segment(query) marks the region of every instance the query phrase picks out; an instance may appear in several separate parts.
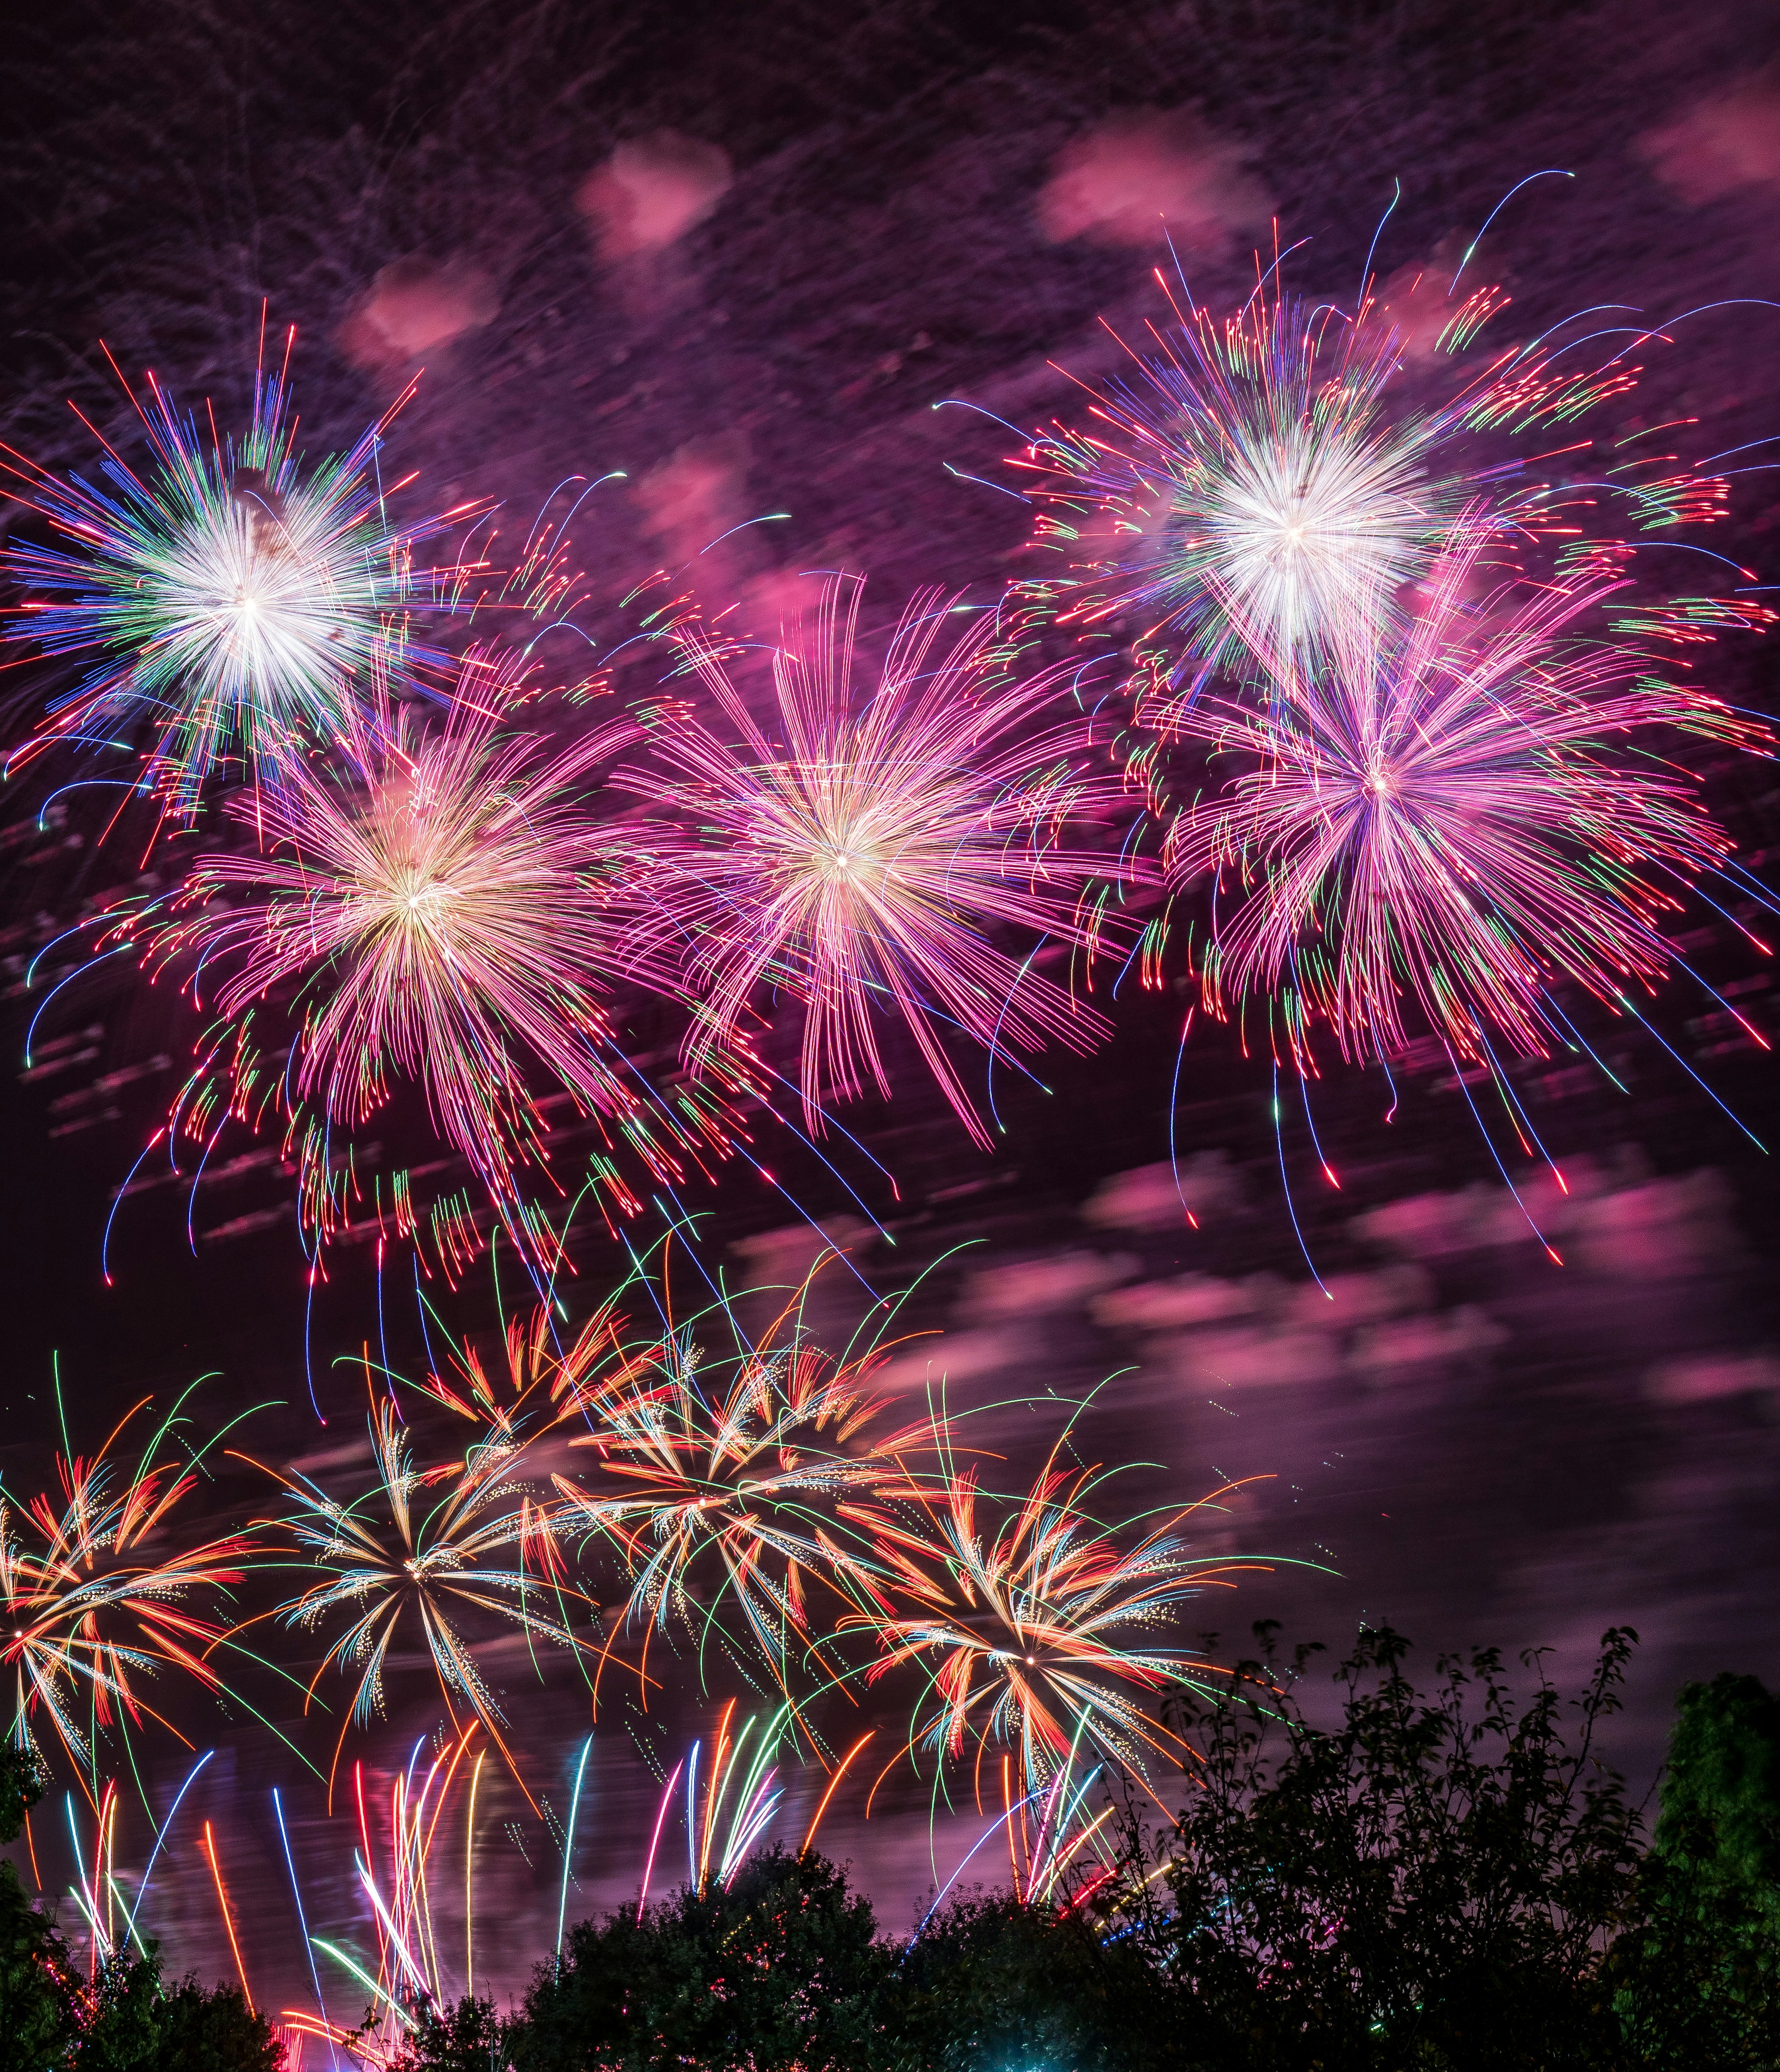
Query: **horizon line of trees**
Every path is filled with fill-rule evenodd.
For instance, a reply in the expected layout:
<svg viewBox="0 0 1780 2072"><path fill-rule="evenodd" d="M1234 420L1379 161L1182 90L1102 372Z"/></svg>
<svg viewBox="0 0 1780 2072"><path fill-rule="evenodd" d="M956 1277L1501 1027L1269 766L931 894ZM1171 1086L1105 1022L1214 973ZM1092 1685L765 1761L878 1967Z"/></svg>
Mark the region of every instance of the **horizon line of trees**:
<svg viewBox="0 0 1780 2072"><path fill-rule="evenodd" d="M1774 2072L1780 2065L1780 1700L1746 1675L1685 1686L1679 1696L1654 1826L1597 1746L1601 1723L1617 1709L1636 1634L1610 1628L1586 1686L1565 1699L1528 1654L1537 1684L1521 1704L1496 1650L1441 1657L1431 1688L1416 1687L1402 1635L1368 1629L1334 1669L1339 1723L1313 1726L1297 1700L1318 1648L1276 1660L1276 1628L1258 1626L1259 1650L1214 1697L1178 1693L1170 1722L1190 1747L1178 1817L1157 1831L1128 1793L1114 1802L1112 1861L1042 1904L979 1889L951 1898L909 1938L887 1936L843 1870L812 1853L758 1852L731 1881L579 1923L504 2013L488 1998L408 2010L415 2027L393 2071L398 2072ZM234 1984L163 1984L153 1945L84 1976L46 1908L29 1902L10 1863L0 1863L0 2064L39 2072L278 2072L276 2037ZM18 1751L0 1766L0 1841L16 1836L36 1779Z"/></svg>
<svg viewBox="0 0 1780 2072"><path fill-rule="evenodd" d="M1319 1648L1276 1661L1277 1628L1261 1626L1258 1648L1215 1699L1179 1693L1170 1721L1192 1748L1179 1819L1157 1836L1124 1800L1115 1871L1041 1906L980 1890L952 1898L907 1941L881 1934L869 1903L830 1862L775 1848L755 1856L727 1889L684 1889L639 1918L634 1907L578 1926L505 2015L486 1998L421 2012L398 2072L1742 2072L1780 2068L1780 1703L1754 1677L1726 1675L1679 1693L1654 1828L1597 1746L1601 1724L1617 1709L1636 1633L1610 1628L1586 1686L1566 1700L1527 1654L1537 1685L1520 1704L1497 1650L1440 1657L1432 1689L1418 1689L1406 1666L1410 1643L1391 1629L1366 1630L1334 1671L1341 1722L1326 1730L1308 1722L1296 1696Z"/></svg>

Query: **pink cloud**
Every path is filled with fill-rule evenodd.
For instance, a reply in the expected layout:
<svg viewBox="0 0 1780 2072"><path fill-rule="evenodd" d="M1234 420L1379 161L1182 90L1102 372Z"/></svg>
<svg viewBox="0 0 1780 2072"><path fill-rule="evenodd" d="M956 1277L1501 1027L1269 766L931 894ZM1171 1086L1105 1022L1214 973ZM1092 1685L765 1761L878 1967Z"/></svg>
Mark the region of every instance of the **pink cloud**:
<svg viewBox="0 0 1780 2072"><path fill-rule="evenodd" d="M1216 1149L1197 1153L1181 1161L1178 1185L1174 1168L1165 1161L1119 1173L1104 1181L1082 1208L1083 1219L1098 1227L1136 1230L1185 1228L1189 1211L1201 1225L1240 1204L1240 1187L1227 1151Z"/></svg>
<svg viewBox="0 0 1780 2072"><path fill-rule="evenodd" d="M500 298L487 274L458 257L439 264L417 253L394 261L379 270L369 293L342 331L343 343L350 357L363 366L412 361L490 322L498 310Z"/></svg>
<svg viewBox="0 0 1780 2072"><path fill-rule="evenodd" d="M670 560L688 560L748 516L745 500L750 444L746 433L733 431L689 440L644 475L632 487L631 499L642 513L639 528L647 537L659 542Z"/></svg>
<svg viewBox="0 0 1780 2072"><path fill-rule="evenodd" d="M1757 72L1692 103L1674 124L1648 132L1639 141L1639 148L1661 180L1688 202L1698 205L1749 185L1780 186L1780 63Z"/></svg>
<svg viewBox="0 0 1780 2072"><path fill-rule="evenodd" d="M974 1379L1028 1361L1034 1350L1032 1335L1017 1325L1000 1325L948 1333L940 1338L917 1341L872 1375L873 1387L891 1394L914 1392Z"/></svg>
<svg viewBox="0 0 1780 2072"><path fill-rule="evenodd" d="M1243 1282L1191 1272L1172 1280L1143 1283L1101 1296L1093 1305L1094 1315L1103 1324L1152 1331L1207 1325L1262 1311L1277 1312L1289 1304L1282 1285L1271 1274L1260 1273Z"/></svg>
<svg viewBox="0 0 1780 2072"><path fill-rule="evenodd" d="M1322 1285L1302 1283L1293 1293L1289 1311L1293 1322L1312 1328L1351 1327L1432 1306L1435 1291L1432 1276L1421 1267L1405 1264L1386 1267L1372 1272L1329 1273Z"/></svg>
<svg viewBox="0 0 1780 2072"><path fill-rule="evenodd" d="M1216 135L1192 109L1116 114L1061 151L1037 203L1040 224L1053 243L1088 235L1099 242L1141 248L1161 243L1165 228L1177 247L1202 253L1221 251L1237 233L1264 226L1272 206L1266 188L1242 166L1247 150L1240 143Z"/></svg>
<svg viewBox="0 0 1780 2072"><path fill-rule="evenodd" d="M1737 1248L1729 1187L1719 1172L1704 1168L1689 1174L1665 1177L1605 1194L1589 1203L1576 1219L1580 1226L1575 1262L1604 1276L1642 1281L1686 1277L1735 1258Z"/></svg>
<svg viewBox="0 0 1780 2072"><path fill-rule="evenodd" d="M721 147L666 129L617 146L609 159L582 182L575 204L591 227L602 257L609 261L668 246L710 214L732 183L733 171L728 155Z"/></svg>
<svg viewBox="0 0 1780 2072"><path fill-rule="evenodd" d="M962 1316L985 1322L1087 1307L1090 1297L1137 1271L1137 1262L1127 1254L1105 1255L1071 1249L1034 1260L984 1268L973 1274L959 1311Z"/></svg>
<svg viewBox="0 0 1780 2072"><path fill-rule="evenodd" d="M1780 1392L1780 1363L1770 1355L1759 1353L1741 1357L1725 1356L1686 1360L1657 1368L1646 1379L1646 1392L1656 1400L1671 1404L1685 1404L1748 1394Z"/></svg>
<svg viewBox="0 0 1780 2072"><path fill-rule="evenodd" d="M1330 1379L1339 1369L1334 1339L1322 1333L1261 1326L1194 1332L1173 1342L1159 1340L1146 1349L1152 1360L1168 1351L1180 1380L1195 1388L1231 1391L1246 1388L1306 1385Z"/></svg>
<svg viewBox="0 0 1780 2072"><path fill-rule="evenodd" d="M740 1237L730 1248L746 1264L749 1284L795 1285L817 1261L837 1251L857 1260L869 1246L874 1234L870 1227L855 1216L844 1215L825 1219L820 1225L800 1222ZM849 1281L845 1266L830 1265L826 1271Z"/></svg>
<svg viewBox="0 0 1780 2072"><path fill-rule="evenodd" d="M1400 354L1408 362L1424 362L1436 357L1445 329L1480 284L1474 275L1460 280L1456 295L1451 293L1461 259L1457 238L1444 239L1427 262L1412 261L1395 270L1378 288L1375 319L1396 331Z"/></svg>
<svg viewBox="0 0 1780 2072"><path fill-rule="evenodd" d="M1352 1227L1367 1240L1412 1257L1429 1258L1530 1244L1527 1217L1561 1252L1568 1269L1614 1280L1674 1280L1705 1272L1736 1255L1737 1244L1727 1183L1715 1170L1652 1178L1639 1174L1635 1159L1622 1158L1617 1173L1581 1157L1565 1162L1566 1190L1546 1171L1517 1180L1519 1203L1499 1186L1480 1181L1459 1190L1406 1197L1362 1215Z"/></svg>
<svg viewBox="0 0 1780 2072"><path fill-rule="evenodd" d="M1468 1305L1447 1314L1407 1317L1374 1325L1356 1334L1347 1360L1352 1371L1377 1379L1390 1379L1407 1368L1455 1366L1504 1341L1507 1334L1478 1307Z"/></svg>
<svg viewBox="0 0 1780 2072"><path fill-rule="evenodd" d="M1453 1192L1429 1192L1400 1198L1357 1217L1354 1229L1366 1240L1414 1257L1430 1258L1470 1251L1495 1243L1499 1220L1495 1192L1481 1182Z"/></svg>
<svg viewBox="0 0 1780 2072"><path fill-rule="evenodd" d="M737 623L761 638L775 642L792 622L815 610L820 602L824 578L819 574L785 568L766 570L745 581L741 586Z"/></svg>

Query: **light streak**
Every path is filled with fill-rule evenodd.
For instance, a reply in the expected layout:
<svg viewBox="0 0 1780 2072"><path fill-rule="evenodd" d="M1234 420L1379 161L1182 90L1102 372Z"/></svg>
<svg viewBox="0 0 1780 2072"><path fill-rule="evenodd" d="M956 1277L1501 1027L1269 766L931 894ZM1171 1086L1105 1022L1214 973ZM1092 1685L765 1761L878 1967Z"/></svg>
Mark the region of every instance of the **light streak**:
<svg viewBox="0 0 1780 2072"><path fill-rule="evenodd" d="M211 1868L224 1924L244 1997L250 2016L256 2011L245 1972L233 1918L212 1836L211 1822L205 1821L201 1843Z"/></svg>
<svg viewBox="0 0 1780 2072"><path fill-rule="evenodd" d="M565 1930L567 1890L570 1877L576 1823L586 1763L591 1750L593 1737L590 1735L584 1741L577 1766L563 1856L563 1865L559 1899L558 1922L554 1953L555 1963L560 1971L561 1947Z"/></svg>

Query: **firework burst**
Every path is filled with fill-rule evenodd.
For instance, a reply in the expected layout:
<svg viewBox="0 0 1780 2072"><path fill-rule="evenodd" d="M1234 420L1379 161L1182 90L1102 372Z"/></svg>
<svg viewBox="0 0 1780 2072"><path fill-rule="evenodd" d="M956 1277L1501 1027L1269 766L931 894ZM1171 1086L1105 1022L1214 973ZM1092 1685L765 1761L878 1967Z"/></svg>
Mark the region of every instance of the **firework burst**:
<svg viewBox="0 0 1780 2072"><path fill-rule="evenodd" d="M617 900L648 868L639 838L592 817L586 798L589 771L631 736L624 721L587 728L560 750L510 725L522 663L508 654L471 657L446 725L417 738L404 711L380 735L361 782L304 766L278 797L231 801L236 818L253 823L265 848L201 858L181 894L175 915L149 937L155 962L187 958L220 1018L181 1100L187 1133L208 1132L217 1109L248 1120L282 1107L298 1157L306 1221L327 1224L333 1136L363 1124L404 1081L423 1088L430 1115L528 1246L541 1243L521 1198L521 1172L549 1161L534 1075L549 1082L597 1126L608 1152L626 1146L670 1184L684 1177L680 1154L720 1142L710 1104L688 1096L676 1111L659 1102L618 1049L600 995L618 978L649 980L647 962L628 951ZM269 997L284 1002L289 1066L271 1068L253 1017ZM597 1154L593 1170L626 1214L638 1205L617 1165Z"/></svg>
<svg viewBox="0 0 1780 2072"><path fill-rule="evenodd" d="M305 1476L275 1475L293 1500L289 1513L268 1527L288 1533L297 1551L324 1572L323 1577L280 1610L286 1623L309 1630L346 1623L331 1638L310 1692L332 1667L356 1676L351 1708L335 1751L335 1765L351 1725L364 1727L386 1709L385 1667L397 1638L424 1642L454 1725L458 1705L466 1706L520 1774L502 1730L506 1716L475 1659L470 1627L496 1626L579 1655L593 1651L570 1630L571 1605L598 1611L568 1577L548 1504L540 1501L524 1472L523 1444L502 1433L424 1470L413 1465L411 1437L388 1396L374 1403L368 1424L378 1471L374 1487L347 1502L335 1498Z"/></svg>
<svg viewBox="0 0 1780 2072"><path fill-rule="evenodd" d="M875 1024L879 1009L901 1018L947 1098L979 1143L989 1137L939 1037L937 1024L949 1022L984 1049L1038 1049L1049 1039L1085 1050L1108 1033L1104 1018L989 941L987 931L1009 926L1093 956L1103 917L1095 887L1138 871L1118 856L1064 846L1070 823L1117 797L1116 780L1097 773L1087 720L1049 717L1062 681L1054 675L1011 681L993 619L984 615L948 649L936 647L952 608L935 593L915 598L894 632L878 684L862 701L853 692L860 581L831 582L812 627L794 627L773 657L778 735L756 723L717 648L689 633L680 646L729 729L726 741L684 703L664 704L650 717L650 742L660 769L620 768L613 782L682 812L693 824L672 858L653 940L679 953L697 1010L687 1057L701 1075L746 1045L750 1013L766 988L787 990L802 1006L801 1093L808 1128L821 1132L824 1096L857 1099L866 1082L890 1092Z"/></svg>
<svg viewBox="0 0 1780 2072"><path fill-rule="evenodd" d="M1290 697L1305 671L1338 639L1351 643L1400 619L1399 593L1425 572L1455 517L1486 480L1519 472L1515 461L1479 473L1460 453L1460 434L1483 428L1522 431L1570 417L1631 385L1637 371L1622 364L1568 376L1541 346L1505 352L1428 409L1404 398L1400 338L1367 303L1356 323L1334 309L1258 291L1224 322L1191 304L1120 380L1091 392L1091 430L1043 433L1013 462L1033 483L1040 541L1066 557L1067 572L1032 587L1063 623L1086 626L1134 618L1151 702L1190 701L1220 668L1252 679L1264 648L1271 695ZM1441 343L1457 351L1501 302L1487 288L1455 306ZM1543 491L1528 491L1501 515L1523 525L1542 522Z"/></svg>
<svg viewBox="0 0 1780 2072"><path fill-rule="evenodd" d="M506 1324L499 1363L486 1359L471 1340L454 1348L442 1371L430 1372L421 1386L435 1401L505 1443L517 1445L584 1415L610 1382L610 1370L624 1365L621 1317L616 1313L623 1288L606 1300L569 1344L562 1343L551 1307L541 1304L528 1319L515 1317Z"/></svg>
<svg viewBox="0 0 1780 2072"><path fill-rule="evenodd" d="M1611 591L1600 579L1515 590L1490 578L1487 523L1463 524L1429 579L1427 608L1389 645L1342 641L1293 707L1265 718L1233 701L1209 700L1174 715L1174 736L1237 763L1239 774L1208 786L1171 830L1170 860L1179 882L1212 881L1214 919L1202 970L1207 1002L1219 1013L1247 995L1283 1000L1294 1042L1320 1017L1350 1058L1386 1059L1404 1048L1404 1004L1412 999L1433 1030L1466 1057L1486 1057L1492 1032L1521 1054L1546 1054L1553 1026L1540 1005L1550 986L1568 979L1611 1005L1632 985L1654 985L1671 956L1663 931L1694 879L1725 861L1732 845L1699 803L1696 780L1660 750L1664 730L1750 746L1759 737L1715 700L1661 683L1635 648L1584 638L1580 623Z"/></svg>
<svg viewBox="0 0 1780 2072"><path fill-rule="evenodd" d="M812 1625L810 1591L817 1585L850 1605L854 1583L872 1567L871 1550L837 1520L837 1506L894 1472L896 1457L912 1445L930 1442L925 1429L882 1436L869 1430L882 1407L869 1392L869 1374L885 1356L886 1315L861 1328L838 1358L816 1345L804 1315L817 1264L757 1337L745 1332L733 1304L720 1304L679 1322L618 1365L591 1395L592 1433L569 1441L598 1455L594 1480L555 1479L569 1514L617 1549L631 1582L628 1610L664 1629L672 1615L693 1619L705 1634L728 1605L739 1611L754 1642L784 1679L787 1650L820 1645L823 1630ZM696 1598L697 1572L709 1567L721 1581L707 1603Z"/></svg>
<svg viewBox="0 0 1780 2072"><path fill-rule="evenodd" d="M147 738L146 763L135 782L178 819L190 819L212 775L240 764L274 793L308 754L356 734L373 677L410 678L409 613L446 593L412 565L416 542L466 512L415 527L396 524L378 467L388 415L348 452L306 471L294 446L286 372L257 373L249 428L240 438L202 433L152 377L137 408L149 442L151 464L139 474L107 446L104 486L54 478L22 461L12 471L28 485L25 498L66 545L14 546L6 563L28 595L20 611L27 633L47 656L74 660L82 673L55 703L27 754L60 741L103 747L116 735Z"/></svg>
<svg viewBox="0 0 1780 2072"><path fill-rule="evenodd" d="M974 1742L979 1801L982 1762L995 1743L1016 1751L1029 1788L1052 1776L1085 1745L1138 1772L1167 1736L1147 1715L1144 1701L1189 1675L1187 1654L1149 1639L1183 1598L1250 1564L1190 1559L1172 1519L1125 1548L1083 1507L1103 1477L1097 1470L1062 1466L1056 1449L1025 1497L1005 1502L985 1497L975 1470L956 1470L936 1480L914 1475L864 1503L845 1507L849 1519L869 1535L889 1582L867 1610L841 1622L842 1630L868 1632L879 1648L865 1679L873 1684L905 1666L919 1665L927 1680L914 1712L906 1747L955 1761Z"/></svg>
<svg viewBox="0 0 1780 2072"><path fill-rule="evenodd" d="M11 1738L43 1759L33 1723L44 1725L80 1770L95 1777L101 1733L168 1721L145 1697L144 1686L167 1671L191 1678L214 1696L225 1689L210 1656L227 1638L230 1626L194 1608L193 1599L213 1601L240 1582L257 1548L249 1536L233 1534L166 1555L148 1552L199 1482L196 1467L157 1465L154 1457L180 1419L178 1409L158 1428L133 1471L112 1457L125 1428L145 1406L138 1404L91 1458L65 1453L56 1459L60 1494L40 1493L21 1504L0 1497L0 1611L4 1614L2 1659L16 1679Z"/></svg>

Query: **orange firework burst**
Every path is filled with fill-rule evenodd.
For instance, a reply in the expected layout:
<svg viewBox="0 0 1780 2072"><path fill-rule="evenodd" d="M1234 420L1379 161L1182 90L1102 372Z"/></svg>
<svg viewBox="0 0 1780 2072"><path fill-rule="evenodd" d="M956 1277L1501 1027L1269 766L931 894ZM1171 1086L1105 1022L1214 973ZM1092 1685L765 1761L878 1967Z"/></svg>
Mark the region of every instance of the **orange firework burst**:
<svg viewBox="0 0 1780 2072"><path fill-rule="evenodd" d="M171 1725L143 1696L142 1684L166 1670L188 1675L214 1695L225 1688L208 1657L228 1639L229 1627L192 1607L238 1585L257 1548L250 1536L232 1534L168 1556L146 1552L197 1483L200 1447L177 1470L155 1458L181 1424L184 1397L154 1433L133 1471L111 1457L124 1429L146 1404L138 1404L90 1458L64 1453L56 1457L60 1494L41 1493L21 1503L0 1495L0 1609L4 1616L3 1659L16 1676L12 1740L44 1760L33 1725L43 1721L91 1783L97 1776L99 1737L115 1727L125 1733L149 1720Z"/></svg>
<svg viewBox="0 0 1780 2072"><path fill-rule="evenodd" d="M974 1741L978 1765L993 1742L1017 1748L1028 1784L1034 1786L1068 1762L1083 1743L1141 1773L1147 1753L1174 1738L1149 1716L1143 1701L1191 1675L1191 1655L1154 1639L1183 1598L1262 1563L1190 1557L1178 1531L1196 1504L1146 1531L1128 1548L1083 1507L1105 1477L1098 1468L1063 1466L1055 1449L1026 1495L1005 1500L985 1496L975 1470L956 1470L938 1480L911 1475L872 1503L845 1507L849 1519L869 1534L889 1586L875 1589L869 1609L841 1622L876 1638L880 1652L865 1674L871 1684L907 1665L920 1665L927 1680L914 1709L906 1752L924 1747L943 1759L956 1759Z"/></svg>
<svg viewBox="0 0 1780 2072"><path fill-rule="evenodd" d="M929 1426L886 1435L869 1430L882 1408L868 1387L894 1310L882 1305L838 1355L820 1347L804 1316L812 1284L826 1260L817 1264L758 1335L744 1329L734 1301L717 1301L680 1319L637 1350L596 1393L594 1431L570 1442L598 1453L599 1479L591 1486L558 1476L555 1486L578 1521L617 1548L631 1581L629 1610L664 1627L672 1615L696 1618L702 1631L731 1605L785 1684L787 1648L821 1645L812 1624L808 1590L820 1584L851 1606L874 1551L839 1520L843 1501L894 1474L902 1452L932 1442ZM694 1573L708 1564L717 1579L714 1593L698 1598Z"/></svg>
<svg viewBox="0 0 1780 2072"><path fill-rule="evenodd" d="M293 1499L290 1511L268 1526L284 1531L323 1576L280 1610L284 1622L308 1630L338 1626L310 1688L311 1694L331 1667L356 1676L351 1711L335 1749L335 1766L351 1725L366 1726L385 1709L385 1668L398 1638L424 1643L454 1727L459 1704L480 1721L519 1778L518 1765L501 1732L507 1716L475 1659L475 1629L506 1629L577 1654L592 1651L570 1629L573 1604L598 1612L565 1572L549 1503L541 1501L526 1475L522 1437L497 1428L487 1439L424 1469L413 1465L412 1437L388 1396L376 1400L368 1421L378 1474L374 1486L347 1501L335 1498L306 1476L276 1476Z"/></svg>

